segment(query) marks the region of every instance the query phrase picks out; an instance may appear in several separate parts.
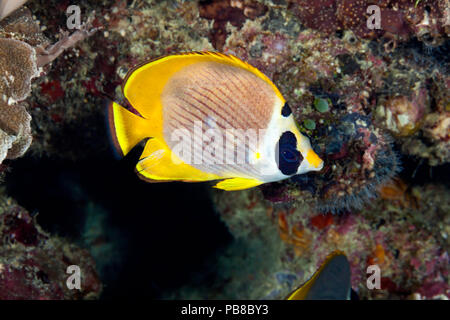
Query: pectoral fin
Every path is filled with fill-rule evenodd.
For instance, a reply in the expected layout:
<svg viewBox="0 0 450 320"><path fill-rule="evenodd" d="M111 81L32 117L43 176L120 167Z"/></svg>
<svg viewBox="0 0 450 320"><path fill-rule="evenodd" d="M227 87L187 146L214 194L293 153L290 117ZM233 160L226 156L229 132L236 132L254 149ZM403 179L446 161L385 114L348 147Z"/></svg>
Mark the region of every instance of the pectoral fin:
<svg viewBox="0 0 450 320"><path fill-rule="evenodd" d="M214 188L222 189L228 191L233 191L247 189L258 186L259 185L263 183L262 181L256 179L242 178L230 178L221 181L214 186Z"/></svg>

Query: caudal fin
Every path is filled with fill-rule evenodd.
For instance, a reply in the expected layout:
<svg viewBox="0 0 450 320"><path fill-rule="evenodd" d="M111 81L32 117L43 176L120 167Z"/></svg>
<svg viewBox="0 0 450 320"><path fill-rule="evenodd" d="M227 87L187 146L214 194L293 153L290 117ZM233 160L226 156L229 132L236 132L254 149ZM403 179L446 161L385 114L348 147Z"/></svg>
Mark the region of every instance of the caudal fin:
<svg viewBox="0 0 450 320"><path fill-rule="evenodd" d="M109 128L113 143L117 152L118 152L120 156L124 156L135 146L144 139L150 137L150 126L148 120L132 113L115 102L112 101L108 104L107 109Z"/></svg>

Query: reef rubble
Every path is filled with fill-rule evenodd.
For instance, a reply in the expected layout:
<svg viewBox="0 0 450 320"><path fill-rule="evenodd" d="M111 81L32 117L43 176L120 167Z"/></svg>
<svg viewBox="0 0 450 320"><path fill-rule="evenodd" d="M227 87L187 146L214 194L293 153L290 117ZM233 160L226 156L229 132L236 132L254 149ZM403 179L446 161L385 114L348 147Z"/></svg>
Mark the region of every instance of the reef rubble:
<svg viewBox="0 0 450 320"><path fill-rule="evenodd" d="M87 249L82 249L62 238L52 236L41 229L36 222L36 216L28 212L17 204L11 198L5 197L3 190L0 199L0 289L0 300L28 300L32 299L41 300L82 299L98 299L102 290L102 284L95 269L95 263ZM71 288L66 284L71 274L67 272L68 267L73 265L80 267L80 290Z"/></svg>

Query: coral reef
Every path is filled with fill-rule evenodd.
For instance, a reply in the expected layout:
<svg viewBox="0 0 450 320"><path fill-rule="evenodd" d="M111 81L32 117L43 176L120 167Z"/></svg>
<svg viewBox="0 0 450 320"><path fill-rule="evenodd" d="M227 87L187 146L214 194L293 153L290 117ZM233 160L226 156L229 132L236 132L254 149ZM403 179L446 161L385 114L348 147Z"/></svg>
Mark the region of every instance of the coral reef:
<svg viewBox="0 0 450 320"><path fill-rule="evenodd" d="M255 190L243 195L217 195L216 202L222 217L237 240L236 246L249 250L244 253L233 247L218 263L242 271L222 277L227 284L222 296L213 290L212 297L281 298L297 283L303 282L330 251L337 248L347 251L353 265L359 268L355 273L353 283L361 298L430 298L448 295L448 248L445 242L445 222L437 229L430 224L423 230L422 221L447 221L448 188L431 186L412 186L415 196L409 196L410 186L390 180L401 171L400 156L412 155L432 166L448 164L448 81L447 36L443 27L442 16L446 4L441 1L429 12L427 1L418 4L401 2L399 8L387 1L379 4L382 8L382 18L385 22L381 31L369 33L364 30L367 14L359 15L367 1L319 1L313 2L289 1L290 12L282 5L264 2L268 9L264 15L227 23L225 37L220 24L212 24L212 29L226 39L212 43L215 48L234 54L259 68L275 82L289 102L297 121L305 134L309 135L316 151L325 161L323 172L294 177L288 181L262 186L263 198L274 204L266 203ZM382 280L384 291L368 291L364 284L366 265L379 261L386 272ZM415 273L410 270L416 250L423 245L431 255L417 259L434 267ZM247 265L242 259L247 254L256 259L259 251L280 250L278 254L270 252L270 260L258 268ZM436 17L427 27L430 37L423 37L424 31L413 27L429 15ZM274 225L278 226L281 239L286 246L286 250L270 236L254 239L259 234L272 234ZM443 197L435 216L429 216L434 191ZM261 283L250 286L255 291L238 292L239 284L249 278ZM413 227L399 217L408 217L412 209L415 213L416 234L411 234ZM397 254L388 243L404 249L399 261L388 263ZM309 5L311 20L295 10L307 10ZM266 214L273 217L273 225L267 225ZM205 292L191 296L186 291L187 297L205 297ZM337 7L327 11L327 5L335 2ZM241 255L234 261L228 255ZM286 261L296 261L296 268ZM272 288L264 294L260 290ZM329 214L340 210L340 215ZM385 198L376 200L378 194ZM393 211L398 218L393 221ZM274 279L270 286L267 279ZM383 227L377 225L382 220Z"/></svg>
<svg viewBox="0 0 450 320"><path fill-rule="evenodd" d="M103 109L105 97L124 103L120 85L128 70L137 63L164 55L193 50L218 50L235 55L255 66L272 79L288 101L301 131L310 137L312 145L326 163L321 172L299 176L253 190L233 193L214 192L212 197L222 220L226 223L236 241L212 263L220 270L218 278L211 287L187 286L169 297L210 298L281 298L309 277L327 254L337 248L345 251L352 265L353 287L362 299L399 298L443 298L449 296L448 262L449 189L428 176L419 182L414 179L415 172L403 180L396 178L402 167L421 166L425 172L441 168L450 162L449 52L450 8L446 0L397 1L385 0L375 1L381 10L381 30L369 30L366 26L368 1L364 0L304 0L144 1L89 1L81 5L83 21L90 21L84 28L69 35L59 31L65 24L67 2L35 0L0 22L0 66L7 69L21 93L15 93L10 77L0 78L0 90L3 99L0 108L0 159L18 157L27 149L33 136L29 157L38 158L45 157L88 162L91 157L105 157L108 143L103 124ZM367 290L365 268L375 262L382 268L382 290ZM8 46L18 46L23 54L11 57L2 53ZM12 65L7 59L20 59L25 57L20 65ZM91 25L102 32L92 33ZM61 292L58 297L73 297ZM88 20L86 13L95 11ZM5 161L0 172L10 163Z"/></svg>
<svg viewBox="0 0 450 320"><path fill-rule="evenodd" d="M376 187L387 181L400 171L397 156L392 149L390 139L371 124L369 118L356 113L351 113L339 118L327 121L327 126L317 134L317 148L321 147L321 155L327 165L320 175L312 174L303 175L292 177L288 183L283 182L262 187L265 198L275 202L294 202L306 204L310 207L323 212L333 212L355 208L360 208L370 199L376 197ZM349 162L349 158L354 160Z"/></svg>
<svg viewBox="0 0 450 320"><path fill-rule="evenodd" d="M6 158L13 159L23 155L30 145L32 140L30 124L31 118L27 112L24 104L15 103L24 99L31 93L31 79L39 75L36 64L36 57L34 49L28 44L18 40L10 39L0 38L0 71L2 75L0 82L0 154L0 163Z"/></svg>
<svg viewBox="0 0 450 320"><path fill-rule="evenodd" d="M41 300L66 299L94 299L100 296L102 289L102 285L95 270L95 264L88 251L69 243L63 239L52 237L41 229L36 223L36 219L23 208L19 206L10 199L2 195L0 207L0 285L1 289L0 300L19 299L37 299ZM67 287L66 282L70 274L65 273L69 265L76 265L80 267L81 273L81 290L72 290Z"/></svg>
<svg viewBox="0 0 450 320"><path fill-rule="evenodd" d="M0 22L0 71L2 75L0 81L0 99L1 124L0 133L1 137L0 144L0 164L5 158L12 159L23 155L31 143L30 115L28 114L24 103L16 103L26 99L31 94L31 80L41 75L39 70L54 60L65 50L72 47L78 42L93 34L97 30L94 28L90 29L89 21L78 30L70 35L66 32L62 34L62 38L51 46L41 31L37 23L32 19L30 11L22 7Z"/></svg>
<svg viewBox="0 0 450 320"><path fill-rule="evenodd" d="M95 264L89 253L62 239L53 237L41 230L29 213L4 195L2 190L0 214L0 286L2 290L0 299L91 299L100 297L102 286L95 270ZM13 159L23 156L32 142L31 117L28 111L29 105L25 100L32 92L32 79L40 76L46 66L65 50L91 34L92 30L87 31L87 26L69 35L63 34L62 39L51 46L27 8L21 8L11 14L0 22L0 164L5 159ZM69 290L66 285L66 267L75 264L82 268L82 290ZM1 164L0 173L4 173L9 164ZM2 12L2 19L9 12Z"/></svg>
<svg viewBox="0 0 450 320"><path fill-rule="evenodd" d="M227 39L224 51L238 55L256 66L275 81L289 102L297 121L311 140L319 155L325 159L325 166L320 175L312 174L295 178L286 183L262 186L267 198L276 202L305 202L322 211L336 211L359 207L369 199L374 197L377 186L393 177L401 168L397 151L393 150L392 137L404 153L428 160L429 165L440 165L448 162L448 143L444 135L439 137L426 128L439 128L435 132L445 132L447 113L444 106L449 102L446 96L448 61L439 51L445 52L448 42L433 55L428 56L426 50L412 48L414 41L398 45L387 53L386 45L390 43L382 39L370 41L357 38L349 26L325 37L319 32L298 27L299 21L287 11L280 11L278 15L272 13L276 9L269 8L268 14L257 21L247 20L241 29L230 27L233 31ZM269 29L274 15L278 25L285 26L274 31ZM435 109L435 116L425 117ZM434 90L432 99L429 91L431 86ZM441 97L438 105L434 97Z"/></svg>
<svg viewBox="0 0 450 320"><path fill-rule="evenodd" d="M232 197L215 191L213 195L222 218L236 238L235 244L217 259L221 277L214 284L221 290L205 292L190 287L182 288L173 298L212 298L283 299L293 289L307 280L330 252L337 249L344 251L350 261L352 273L352 287L361 299L448 299L450 292L450 282L448 276L448 237L450 217L449 213L450 199L447 188L443 186L428 185L405 190L403 182L398 181L382 192L383 196L361 211L340 215L318 214L305 207L291 208L267 206L257 190L249 190ZM381 271L381 290L371 290L366 287L367 266L377 264ZM272 237L278 228L279 239ZM423 212L427 212L427 218L423 220Z"/></svg>
<svg viewBox="0 0 450 320"><path fill-rule="evenodd" d="M218 50L222 50L228 35L227 28L227 23L229 23L233 26L239 29L243 26L244 22L248 19L254 20L256 18L264 15L268 8L263 4L256 1L228 0L216 0L214 1L200 1L199 8L200 17L214 21L212 30L210 33L209 37L213 46Z"/></svg>
<svg viewBox="0 0 450 320"><path fill-rule="evenodd" d="M344 0L340 1L330 0L311 1L303 0L290 0L290 8L295 12L306 27L319 30L328 35L344 29L352 30L358 36L365 38L372 38L383 36L401 40L407 40L414 36L430 46L439 46L448 35L449 3L444 0L434 1L430 0L416 1L403 0L399 1L387 0L378 1L358 0ZM380 29L368 29L367 24L370 15L367 11L368 6L375 4L380 7Z"/></svg>

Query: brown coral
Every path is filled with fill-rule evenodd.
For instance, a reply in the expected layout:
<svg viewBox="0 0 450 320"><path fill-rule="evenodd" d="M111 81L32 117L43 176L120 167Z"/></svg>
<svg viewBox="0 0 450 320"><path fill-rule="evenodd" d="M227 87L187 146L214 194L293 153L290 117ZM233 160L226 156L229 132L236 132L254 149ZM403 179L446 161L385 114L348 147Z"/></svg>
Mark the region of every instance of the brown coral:
<svg viewBox="0 0 450 320"><path fill-rule="evenodd" d="M14 105L8 105L0 100L0 164L5 158L12 159L22 156L31 144L32 139L30 123L31 121L31 117L27 112L25 108L22 104Z"/></svg>
<svg viewBox="0 0 450 320"><path fill-rule="evenodd" d="M23 155L30 145L32 140L30 124L31 118L22 104L12 105L15 101L20 101L26 98L31 91L31 79L39 75L36 64L36 56L35 51L28 43L13 39L0 39L0 125L0 163L6 158L13 159Z"/></svg>
<svg viewBox="0 0 450 320"><path fill-rule="evenodd" d="M0 22L0 38L12 38L18 40L23 41L34 47L41 45L46 46L50 43L48 39L44 36L41 30L39 25L34 21L30 10L24 7L14 12L9 16Z"/></svg>
<svg viewBox="0 0 450 320"><path fill-rule="evenodd" d="M27 112L23 104L14 105L15 102L23 100L28 96L31 91L31 80L39 75L38 69L36 63L36 54L34 48L27 43L19 40L7 38L0 38L0 164L5 158L13 159L23 155L30 145L32 140L30 123L32 118ZM25 27L26 21L16 24L11 22L18 22L17 16L13 15L5 21L10 22L23 32L27 31ZM5 35L12 35L12 29L8 28L4 20L0 26L0 34Z"/></svg>
<svg viewBox="0 0 450 320"><path fill-rule="evenodd" d="M382 199L391 201L397 203L398 207L405 208L417 208L418 200L416 196L412 194L409 186L403 181L399 178L395 178L381 186L379 192Z"/></svg>
<svg viewBox="0 0 450 320"><path fill-rule="evenodd" d="M31 79L39 75L36 63L36 55L35 51L31 46L24 42L12 39L0 39L0 93L2 100L9 103L12 101L22 101L31 91Z"/></svg>

